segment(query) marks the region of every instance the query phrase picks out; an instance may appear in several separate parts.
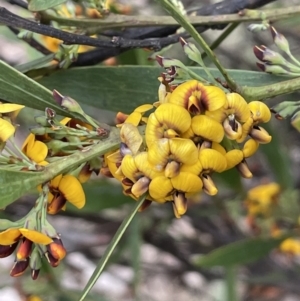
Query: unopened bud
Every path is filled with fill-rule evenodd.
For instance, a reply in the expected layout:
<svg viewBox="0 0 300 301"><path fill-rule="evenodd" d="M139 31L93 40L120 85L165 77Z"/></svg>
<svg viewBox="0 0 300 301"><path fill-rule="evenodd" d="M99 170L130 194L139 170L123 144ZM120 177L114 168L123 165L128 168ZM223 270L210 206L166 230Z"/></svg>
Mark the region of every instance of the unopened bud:
<svg viewBox="0 0 300 301"><path fill-rule="evenodd" d="M16 254L17 260L20 261L25 259L29 257L31 253L32 247L33 242L28 239L24 238L21 241Z"/></svg>
<svg viewBox="0 0 300 301"><path fill-rule="evenodd" d="M184 193L176 191L174 195L173 196L173 209L175 209L177 214L174 215L178 218L179 217L180 217L186 213L187 209L187 198L186 198Z"/></svg>
<svg viewBox="0 0 300 301"><path fill-rule="evenodd" d="M267 131L263 128L259 126L254 126L250 132L249 135L254 139L261 144L265 144L269 143L272 139L272 138Z"/></svg>
<svg viewBox="0 0 300 301"><path fill-rule="evenodd" d="M12 277L16 277L20 276L24 273L27 268L29 264L29 258L25 258L27 259L20 261L16 261L13 266L10 272L10 274Z"/></svg>
<svg viewBox="0 0 300 301"><path fill-rule="evenodd" d="M149 186L150 182L150 179L146 177L141 177L137 182L133 184L131 191L131 193L137 197L139 197L148 191Z"/></svg>
<svg viewBox="0 0 300 301"><path fill-rule="evenodd" d="M252 178L253 175L252 174L250 170L246 161L244 159L243 161L239 163L236 167L242 177L247 178Z"/></svg>
<svg viewBox="0 0 300 301"><path fill-rule="evenodd" d="M53 90L53 96L55 101L62 107L66 109L71 112L77 113L81 115L85 113L83 111L79 104L75 100L70 97L66 96L64 96L57 91L58 90Z"/></svg>
<svg viewBox="0 0 300 301"><path fill-rule="evenodd" d="M46 246L47 248L48 253L52 255L55 259L60 260L61 260L65 257L66 253L66 249L64 247L62 242L60 238L53 238L53 242Z"/></svg>
<svg viewBox="0 0 300 301"><path fill-rule="evenodd" d="M267 30L269 26L267 25L269 24L265 24L264 23L260 24L252 24L248 25L247 29L251 32L255 33L258 32Z"/></svg>
<svg viewBox="0 0 300 301"><path fill-rule="evenodd" d="M273 39L275 44L278 48L286 53L290 53L289 43L288 42L286 38L282 34L278 33L276 29L272 26L270 28Z"/></svg>
<svg viewBox="0 0 300 301"><path fill-rule="evenodd" d="M205 174L203 174L201 178L203 183L203 191L207 194L213 196L217 194L218 192L218 190L215 185L212 179L209 175Z"/></svg>
<svg viewBox="0 0 300 301"><path fill-rule="evenodd" d="M203 64L203 62L200 51L198 49L193 43L185 41L183 38L180 38L181 45L183 46L183 49L185 53L189 58L190 59L195 62L202 66Z"/></svg>
<svg viewBox="0 0 300 301"><path fill-rule="evenodd" d="M29 265L31 269L31 277L34 281L35 280L38 278L39 272L41 268L42 264L41 256L37 248L35 247L31 254L30 258L30 262Z"/></svg>
<svg viewBox="0 0 300 301"><path fill-rule="evenodd" d="M49 127L49 124L48 120L46 116L37 116L35 117L34 118L35 122L39 125L43 127Z"/></svg>
<svg viewBox="0 0 300 301"><path fill-rule="evenodd" d="M55 214L61 210L65 205L66 203L66 199L63 195L58 193L59 194L55 194L51 202L51 203L48 204L47 211L50 214Z"/></svg>
<svg viewBox="0 0 300 301"><path fill-rule="evenodd" d="M271 109L271 112L276 114L275 116L276 118L282 120L280 119L286 118L293 115L297 109L298 110L300 108L300 104L299 101L284 101L275 106Z"/></svg>
<svg viewBox="0 0 300 301"><path fill-rule="evenodd" d="M257 142L255 139L250 139L244 144L243 151L242 149L245 158L251 157L257 150L259 146L258 140Z"/></svg>
<svg viewBox="0 0 300 301"><path fill-rule="evenodd" d="M284 57L280 54L263 45L259 46L261 47L255 46L254 45L253 51L256 57L263 62L273 65L284 65L284 67L287 63L287 62Z"/></svg>
<svg viewBox="0 0 300 301"><path fill-rule="evenodd" d="M52 267L57 267L59 265L60 261L60 260L55 258L48 252L46 252L45 255L46 258L49 263Z"/></svg>
<svg viewBox="0 0 300 301"><path fill-rule="evenodd" d="M180 61L176 59L174 59L163 57L159 55L157 55L156 58L156 60L160 65L161 66L165 68L176 67L185 68L185 65Z"/></svg>
<svg viewBox="0 0 300 301"><path fill-rule="evenodd" d="M267 73L279 75L292 75L289 72L280 66L276 65L269 65L265 63L256 63L257 66L263 71Z"/></svg>

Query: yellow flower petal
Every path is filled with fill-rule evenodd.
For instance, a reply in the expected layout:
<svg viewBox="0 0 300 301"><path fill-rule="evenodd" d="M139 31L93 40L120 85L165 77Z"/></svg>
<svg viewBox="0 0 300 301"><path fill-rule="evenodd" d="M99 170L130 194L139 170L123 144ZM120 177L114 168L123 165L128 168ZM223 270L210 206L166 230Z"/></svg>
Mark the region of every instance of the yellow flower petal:
<svg viewBox="0 0 300 301"><path fill-rule="evenodd" d="M179 138L174 138L169 140L170 150L171 154L175 161L180 163L187 164L194 164L197 162L198 158L198 150L195 144L191 140Z"/></svg>
<svg viewBox="0 0 300 301"><path fill-rule="evenodd" d="M129 155L125 155L122 161L121 168L122 172L126 178L130 179L132 182L136 182L138 178L138 175L139 171L137 167L133 156L128 154Z"/></svg>
<svg viewBox="0 0 300 301"><path fill-rule="evenodd" d="M14 135L15 131L15 127L8 121L2 118L0 118L0 139L2 142L6 142L10 137Z"/></svg>
<svg viewBox="0 0 300 301"><path fill-rule="evenodd" d="M203 169L203 168L200 161L198 159L195 164L189 165L191 164L183 164L180 169L180 172L186 172L194 174L198 176L199 176Z"/></svg>
<svg viewBox="0 0 300 301"><path fill-rule="evenodd" d="M0 113L8 113L21 110L21 109L25 107L24 105L15 104L9 103L1 103L0 106Z"/></svg>
<svg viewBox="0 0 300 301"><path fill-rule="evenodd" d="M18 241L18 240L21 236L21 232L16 228L10 228L0 233L0 245L10 245Z"/></svg>
<svg viewBox="0 0 300 301"><path fill-rule="evenodd" d="M268 122L271 118L271 114L270 110L267 105L260 101L253 101L249 103L248 106L253 115L253 119L255 123L264 123Z"/></svg>
<svg viewBox="0 0 300 301"><path fill-rule="evenodd" d="M155 168L148 160L148 153L146 152L142 152L137 155L136 155L134 159L136 166L138 169L142 174L150 179L152 179L163 174L163 171L160 172L160 171L155 170Z"/></svg>
<svg viewBox="0 0 300 301"><path fill-rule="evenodd" d="M194 116L192 119L192 129L193 131L196 135L208 140L216 142L221 142L224 136L224 130L222 125L215 120L205 115L197 115L199 116Z"/></svg>
<svg viewBox="0 0 300 301"><path fill-rule="evenodd" d="M134 112L138 112L142 114L152 109L153 107L153 105L149 104L144 104L140 106L136 108L135 108Z"/></svg>
<svg viewBox="0 0 300 301"><path fill-rule="evenodd" d="M59 189L58 188L59 184L63 176L62 174L59 175L55 177L55 178L51 180L50 184L51 188Z"/></svg>
<svg viewBox="0 0 300 301"><path fill-rule="evenodd" d="M236 93L229 93L226 95L227 99L227 103L228 107L226 109L227 115L232 114L234 114L236 119L240 122L243 123L247 121L250 117L251 116L250 111L248 104L242 96Z"/></svg>
<svg viewBox="0 0 300 301"><path fill-rule="evenodd" d="M142 116L143 115L139 112L134 111L134 112L131 113L126 119L124 123L133 124L131 125L138 126L141 120Z"/></svg>
<svg viewBox="0 0 300 301"><path fill-rule="evenodd" d="M143 142L143 138L139 132L138 128L132 124L128 123L124 123L120 131L120 133L121 141L125 143L128 147L134 156L138 152Z"/></svg>
<svg viewBox="0 0 300 301"><path fill-rule="evenodd" d="M183 133L183 132L187 131L191 124L191 119L190 115L187 110L177 105L171 104L172 103L167 103L159 106L154 113L156 118L158 119L156 120L166 128L164 129L173 129L179 134Z"/></svg>
<svg viewBox="0 0 300 301"><path fill-rule="evenodd" d="M34 141L32 148L28 148L27 146L27 150L25 153L30 159L37 163L44 161L47 156L48 152L48 149L46 144L40 141Z"/></svg>
<svg viewBox="0 0 300 301"><path fill-rule="evenodd" d="M85 195L81 184L78 179L71 175L64 175L61 180L58 188L59 190L64 196L67 200L69 202L79 209L81 209L85 204Z"/></svg>
<svg viewBox="0 0 300 301"><path fill-rule="evenodd" d="M226 157L216 150L212 149L204 149L199 151L199 160L202 166L204 171L209 171L207 172L213 171L220 172L218 173L225 171L227 167L227 162Z"/></svg>
<svg viewBox="0 0 300 301"><path fill-rule="evenodd" d="M195 193L201 191L203 184L200 178L197 176L191 173L185 172L179 172L181 173L177 176L171 179L171 182L175 190L186 193Z"/></svg>
<svg viewBox="0 0 300 301"><path fill-rule="evenodd" d="M145 132L145 138L147 146L149 147L159 139L164 138L164 129L156 118L154 113L151 113L149 117Z"/></svg>
<svg viewBox="0 0 300 301"><path fill-rule="evenodd" d="M211 148L218 151L220 153L224 156L225 156L226 152L225 148L221 145L219 143L213 142L212 141L212 146Z"/></svg>
<svg viewBox="0 0 300 301"><path fill-rule="evenodd" d="M19 230L22 234L25 237L31 241L38 244L48 245L49 244L53 241L50 237L44 234L34 230L32 230L25 228L20 228Z"/></svg>
<svg viewBox="0 0 300 301"><path fill-rule="evenodd" d="M150 163L154 165L155 169L158 171L162 171L166 165L168 161L170 152L170 148L169 139L165 138L160 139L156 141L158 142L151 144L151 145L148 150L148 159Z"/></svg>
<svg viewBox="0 0 300 301"><path fill-rule="evenodd" d="M244 156L242 151L241 150L233 149L235 150L231 150L225 154L225 157L227 161L227 170L232 168L238 164L243 160Z"/></svg>
<svg viewBox="0 0 300 301"><path fill-rule="evenodd" d="M165 202L164 198L171 194L174 191L173 186L170 180L164 176L160 176L155 178L150 182L149 189L149 193L153 200L160 202Z"/></svg>
<svg viewBox="0 0 300 301"><path fill-rule="evenodd" d="M226 101L226 95L223 90L217 87L213 86L206 86L203 88L202 95L202 104L207 111L214 111L219 109L225 105Z"/></svg>
<svg viewBox="0 0 300 301"><path fill-rule="evenodd" d="M259 146L259 144L256 140L252 139L250 139L244 144L243 151L242 149L244 156L244 158L247 158L252 156L257 150Z"/></svg>
<svg viewBox="0 0 300 301"><path fill-rule="evenodd" d="M296 239L290 238L288 238L281 243L279 247L280 251L286 253L294 255L300 255L300 241Z"/></svg>

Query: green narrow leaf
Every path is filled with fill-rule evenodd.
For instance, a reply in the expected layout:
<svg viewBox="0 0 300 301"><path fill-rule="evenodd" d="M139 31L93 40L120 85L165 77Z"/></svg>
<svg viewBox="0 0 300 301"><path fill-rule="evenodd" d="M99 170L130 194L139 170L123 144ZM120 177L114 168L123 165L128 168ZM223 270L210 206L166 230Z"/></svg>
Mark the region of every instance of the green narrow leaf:
<svg viewBox="0 0 300 301"><path fill-rule="evenodd" d="M78 151L71 155L63 158L46 166L43 171L29 172L14 171L7 169L0 169L0 209L5 207L17 199L33 189L40 184L44 183L52 179L57 175L62 174L79 165L105 153L118 148L120 143L120 139L119 130L112 127L110 135L108 138L93 146L88 150L82 151Z"/></svg>
<svg viewBox="0 0 300 301"><path fill-rule="evenodd" d="M41 110L45 110L46 107L49 107L55 110L57 114L64 115L71 115L54 103L51 91L46 88L35 81L29 78L4 62L0 60L0 99L8 102L20 104L36 109Z"/></svg>
<svg viewBox="0 0 300 301"><path fill-rule="evenodd" d="M145 196L142 196L139 201L135 205L133 210L128 217L124 219L122 223L118 229L112 240L107 247L103 255L96 268L85 287L79 301L83 301L94 285L102 273L106 265L117 245L136 214L143 203L145 199Z"/></svg>
<svg viewBox="0 0 300 301"><path fill-rule="evenodd" d="M65 2L67 2L67 0L30 0L29 2L28 9L31 11L42 11L56 6L61 4Z"/></svg>
<svg viewBox="0 0 300 301"><path fill-rule="evenodd" d="M214 266L233 267L231 266L246 264L257 260L265 256L273 249L279 245L287 237L281 238L283 237L275 239L273 238L264 239L266 238L256 238L246 239L241 241L235 242L225 246L219 248L204 256L195 259L195 264L201 267L209 268Z"/></svg>
<svg viewBox="0 0 300 301"><path fill-rule="evenodd" d="M129 113L136 107L142 104L155 102L158 98L158 92L159 82L157 79L164 70L156 66L123 66L117 67L95 66L93 67L81 67L58 71L46 77L40 79L39 82L51 90L56 89L65 95L70 96L77 100L98 108L114 111L122 111L125 113ZM241 70L228 70L228 73L236 80L239 85L246 86L260 86L278 82L286 79L286 78L274 76L260 72L247 71ZM201 67L191 67L192 71L205 78L205 73ZM221 77L219 71L215 69L209 69L214 77Z"/></svg>
<svg viewBox="0 0 300 301"><path fill-rule="evenodd" d="M55 55L54 53L47 55L31 61L27 63L21 64L15 67L16 69L17 70L23 73L25 73L32 70L40 68L45 65L52 61Z"/></svg>

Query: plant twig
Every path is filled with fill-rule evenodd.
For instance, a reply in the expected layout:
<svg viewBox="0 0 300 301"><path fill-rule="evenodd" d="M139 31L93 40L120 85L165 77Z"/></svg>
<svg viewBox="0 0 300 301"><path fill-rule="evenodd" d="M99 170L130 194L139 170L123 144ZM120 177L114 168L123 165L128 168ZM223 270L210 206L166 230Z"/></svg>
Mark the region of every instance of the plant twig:
<svg viewBox="0 0 300 301"><path fill-rule="evenodd" d="M106 29L111 28L139 27L156 26L177 26L178 24L176 20L169 16L132 16L115 14L111 14L105 18L100 19L76 18L68 18L50 14L42 13L42 21L55 21L59 24L67 26L74 26L78 28L89 28L89 34L93 34L101 32ZM253 21L262 21L262 15L269 20L275 20L287 18L295 15L300 14L300 6L292 6L290 7L261 10L250 10L246 9L238 13L230 14L225 14L214 16L188 16L187 19L192 25L206 25L211 26L220 24L237 23Z"/></svg>
<svg viewBox="0 0 300 301"><path fill-rule="evenodd" d="M196 30L186 19L181 13L177 11L175 7L167 0L155 0L159 3L171 14L174 18L194 39L201 47L219 70L225 79L230 89L234 91L237 89L237 85L235 82L228 73L223 67L220 62L216 56L204 40Z"/></svg>

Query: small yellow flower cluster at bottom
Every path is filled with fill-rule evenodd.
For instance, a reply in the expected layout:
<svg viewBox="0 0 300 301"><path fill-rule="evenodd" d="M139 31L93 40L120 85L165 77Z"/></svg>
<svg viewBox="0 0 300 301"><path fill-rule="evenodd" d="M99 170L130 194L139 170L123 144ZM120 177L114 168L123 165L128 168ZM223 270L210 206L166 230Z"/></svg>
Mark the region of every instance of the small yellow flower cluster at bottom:
<svg viewBox="0 0 300 301"><path fill-rule="evenodd" d="M103 174L112 176L122 182L124 193L136 199L146 193L147 205L153 201L161 203L172 202L175 216L180 217L187 211L187 198L196 193L203 191L210 195L215 195L218 191L211 177L212 172L221 173L236 166L243 177L250 178L252 174L247 165L245 159L253 155L261 143L268 143L271 139L270 135L257 124L268 122L272 116L269 109L263 102L255 101L248 103L237 93L226 93L220 88L213 86L207 86L195 80L190 80L179 85L171 92L165 92L170 90L162 84L159 90L159 101L153 105L143 105L135 109L133 113L128 116L121 113L117 114L117 120L121 125L121 148L116 152L104 155L106 165L102 169ZM146 123L145 134L142 138L138 126ZM155 107L155 111L147 118L143 117L144 113Z"/></svg>

